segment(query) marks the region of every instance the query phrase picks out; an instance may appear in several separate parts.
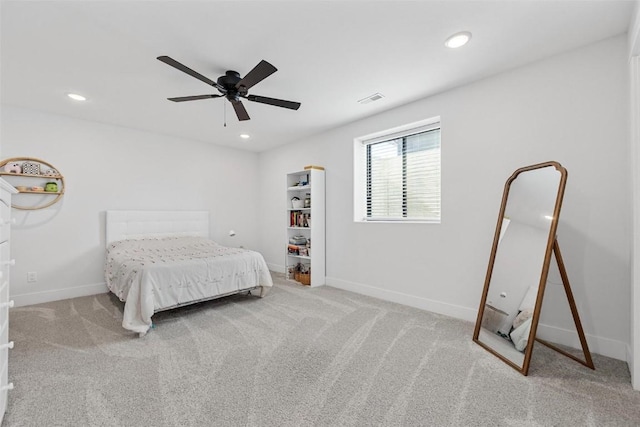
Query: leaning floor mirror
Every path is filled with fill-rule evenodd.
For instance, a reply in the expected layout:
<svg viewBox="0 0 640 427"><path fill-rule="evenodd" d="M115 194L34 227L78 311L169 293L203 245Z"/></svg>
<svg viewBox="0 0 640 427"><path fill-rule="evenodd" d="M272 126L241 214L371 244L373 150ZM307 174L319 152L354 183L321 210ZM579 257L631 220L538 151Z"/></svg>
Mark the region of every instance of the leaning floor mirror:
<svg viewBox="0 0 640 427"><path fill-rule="evenodd" d="M594 367L588 348L556 237L557 228L568 172L557 162L547 162L521 168L515 171L507 181L505 185L477 319L473 339L477 343L523 374L528 373L535 340L593 369ZM536 337L546 283L552 258L557 263L584 356L584 361L569 351Z"/></svg>

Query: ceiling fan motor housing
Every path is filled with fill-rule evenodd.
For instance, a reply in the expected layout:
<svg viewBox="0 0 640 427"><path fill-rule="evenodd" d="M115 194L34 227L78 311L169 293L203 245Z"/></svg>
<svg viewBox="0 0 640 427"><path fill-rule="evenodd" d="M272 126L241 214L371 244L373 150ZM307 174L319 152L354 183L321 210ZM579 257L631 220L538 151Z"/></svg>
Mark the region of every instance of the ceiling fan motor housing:
<svg viewBox="0 0 640 427"><path fill-rule="evenodd" d="M239 101L239 93L242 87L242 85L240 89L236 88L236 84L241 80L240 74L238 72L231 70L227 70L224 76L220 76L217 80L218 85L222 86L227 92L219 91L224 94L229 101Z"/></svg>

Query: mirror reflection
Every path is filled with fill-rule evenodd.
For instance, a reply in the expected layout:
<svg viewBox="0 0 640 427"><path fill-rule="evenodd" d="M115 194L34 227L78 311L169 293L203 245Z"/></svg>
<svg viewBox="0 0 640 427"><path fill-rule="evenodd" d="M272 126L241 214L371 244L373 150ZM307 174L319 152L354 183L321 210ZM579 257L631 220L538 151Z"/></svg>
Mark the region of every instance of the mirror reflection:
<svg viewBox="0 0 640 427"><path fill-rule="evenodd" d="M525 357L530 346L532 323L537 320L536 305L540 287L546 280L555 233L558 199L561 195L567 172L557 163L550 162L520 169L507 181L499 221L487 275L481 308L480 327L476 326L473 339L522 370L525 370Z"/></svg>

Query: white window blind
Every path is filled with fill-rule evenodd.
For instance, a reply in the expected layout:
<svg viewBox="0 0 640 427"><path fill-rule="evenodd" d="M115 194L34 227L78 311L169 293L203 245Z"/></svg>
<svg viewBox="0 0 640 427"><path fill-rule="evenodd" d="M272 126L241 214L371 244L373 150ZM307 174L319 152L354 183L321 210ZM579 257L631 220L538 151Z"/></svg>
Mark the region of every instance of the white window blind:
<svg viewBox="0 0 640 427"><path fill-rule="evenodd" d="M440 221L441 207L440 189L441 185L440 152L440 128L431 126L429 130L398 136L388 139L365 142L366 148L366 221Z"/></svg>

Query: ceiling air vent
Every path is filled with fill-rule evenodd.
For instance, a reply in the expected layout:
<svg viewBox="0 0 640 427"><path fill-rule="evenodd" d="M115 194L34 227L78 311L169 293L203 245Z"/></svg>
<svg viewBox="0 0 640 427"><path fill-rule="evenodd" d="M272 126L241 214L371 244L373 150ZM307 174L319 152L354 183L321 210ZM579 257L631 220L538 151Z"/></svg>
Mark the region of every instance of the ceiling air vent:
<svg viewBox="0 0 640 427"><path fill-rule="evenodd" d="M358 100L358 103L362 104L366 104L371 102L376 101L383 98L385 96L379 93L376 93L362 99Z"/></svg>

